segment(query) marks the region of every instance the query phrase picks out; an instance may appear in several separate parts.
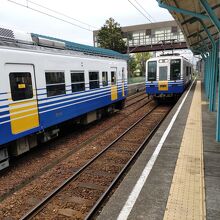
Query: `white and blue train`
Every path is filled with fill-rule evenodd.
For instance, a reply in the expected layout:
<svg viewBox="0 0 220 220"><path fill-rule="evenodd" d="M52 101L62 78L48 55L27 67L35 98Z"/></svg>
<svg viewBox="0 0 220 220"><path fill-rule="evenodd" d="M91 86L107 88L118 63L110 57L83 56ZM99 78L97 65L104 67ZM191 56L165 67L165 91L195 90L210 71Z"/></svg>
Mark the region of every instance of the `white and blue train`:
<svg viewBox="0 0 220 220"><path fill-rule="evenodd" d="M192 65L187 59L183 57L178 54L169 54L163 55L158 57L149 59L146 63L146 93L155 97L164 97L178 95L182 94L191 81L192 77Z"/></svg>
<svg viewBox="0 0 220 220"><path fill-rule="evenodd" d="M58 135L59 129L59 124L69 120L73 120L78 123L89 123L101 117L103 112L110 111L115 108L121 108L127 95L127 63L126 58L122 55L113 51L93 48L86 46L82 49L83 46L69 42L69 48L66 48L67 42L30 34L18 32L2 28L0 31L0 140L0 170L8 166L10 155L19 155L36 146L40 141L45 142ZM74 45L77 48L81 47L81 51L76 52L71 49Z"/></svg>

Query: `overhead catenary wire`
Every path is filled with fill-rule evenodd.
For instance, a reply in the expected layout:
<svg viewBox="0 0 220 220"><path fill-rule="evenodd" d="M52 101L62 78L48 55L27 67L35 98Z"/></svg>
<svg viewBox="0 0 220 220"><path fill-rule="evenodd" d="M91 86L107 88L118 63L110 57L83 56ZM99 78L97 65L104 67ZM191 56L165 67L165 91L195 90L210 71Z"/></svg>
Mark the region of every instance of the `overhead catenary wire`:
<svg viewBox="0 0 220 220"><path fill-rule="evenodd" d="M149 14L151 13L148 13L142 5L136 0L134 0L137 4L138 6L139 4L140 9L141 7L143 11L155 22L155 19Z"/></svg>
<svg viewBox="0 0 220 220"><path fill-rule="evenodd" d="M10 2L15 4L29 9L45 15L61 21L77 27L88 31L93 32L91 29L87 28L82 26L66 20L50 14L34 8L30 7L30 5L29 4L25 5L12 0L7 0ZM29 2L31 1L27 1L27 3Z"/></svg>
<svg viewBox="0 0 220 220"><path fill-rule="evenodd" d="M67 18L78 22L84 25L87 25L88 27L92 27L96 29L97 29L99 28L94 26L79 20L64 14L64 13L59 12L57 11L44 6L30 0L27 0L27 3L30 3L37 6L52 12L63 16Z"/></svg>
<svg viewBox="0 0 220 220"><path fill-rule="evenodd" d="M138 10L149 22L153 23L142 11L138 8L129 0L128 0L131 5L137 9L135 10Z"/></svg>

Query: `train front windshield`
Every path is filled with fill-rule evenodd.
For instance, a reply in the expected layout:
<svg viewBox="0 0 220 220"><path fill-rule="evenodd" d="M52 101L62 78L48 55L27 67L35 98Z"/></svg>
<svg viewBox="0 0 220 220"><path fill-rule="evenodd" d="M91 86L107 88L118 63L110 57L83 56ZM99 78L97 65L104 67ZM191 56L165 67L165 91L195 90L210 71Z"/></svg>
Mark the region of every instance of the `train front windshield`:
<svg viewBox="0 0 220 220"><path fill-rule="evenodd" d="M172 61L171 59L170 66L170 80L180 80L181 74L181 59L173 59Z"/></svg>
<svg viewBox="0 0 220 220"><path fill-rule="evenodd" d="M148 81L156 81L156 77L157 67L157 61L149 61L148 64Z"/></svg>

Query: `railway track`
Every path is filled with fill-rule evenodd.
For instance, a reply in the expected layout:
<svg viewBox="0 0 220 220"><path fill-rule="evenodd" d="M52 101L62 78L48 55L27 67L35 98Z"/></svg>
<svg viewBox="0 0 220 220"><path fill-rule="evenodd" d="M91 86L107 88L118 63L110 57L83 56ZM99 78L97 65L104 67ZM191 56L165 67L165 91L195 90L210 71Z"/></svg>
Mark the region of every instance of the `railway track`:
<svg viewBox="0 0 220 220"><path fill-rule="evenodd" d="M29 219L33 218L38 219L53 219L57 217L71 217L75 219L90 219L99 208L103 201L126 170L143 148L155 130L170 110L172 106L155 106L150 109L138 120L127 129L122 134L109 144L100 152L91 159L83 166L65 181L44 199L37 205L22 217L21 219Z"/></svg>
<svg viewBox="0 0 220 220"><path fill-rule="evenodd" d="M62 181L62 179L66 179L76 170L92 157L94 153L102 150L103 145L102 142L110 142L130 125L134 120L142 115L144 111L153 107L156 103L150 99L142 100L134 105L127 107L120 111L84 129L79 130L59 138L31 152L19 159L16 164L4 173L0 179L0 183L1 187L0 192L0 216L5 216L2 218L9 218L18 219L26 212L39 202L44 196L55 189ZM120 124L123 124L120 129L118 128ZM39 182L39 179L44 180Z"/></svg>
<svg viewBox="0 0 220 220"><path fill-rule="evenodd" d="M70 151L62 156L58 157L56 157L56 160L44 167L41 171L34 174L35 175L30 176L25 180L20 183L16 182L16 186L10 189L6 190L2 189L3 191L0 190L0 202L1 202L6 198L15 192L23 187L31 181L40 176L44 172L45 172L49 169L50 169L55 165L60 162L67 157L72 153L73 153L78 149L75 149ZM110 117L118 117L120 114L124 117L120 117L120 121L126 119L127 115L129 115L136 111L137 111L145 106L146 106L152 102L152 99L147 99L146 94L145 97L143 93L138 94L140 93L134 95L134 97L129 97L130 101L125 107L122 111L118 111L118 115L114 115ZM88 143L94 139L99 137L100 136L105 132L115 126L117 125L115 124L116 125L111 125L105 129L101 129L101 131L94 134L93 135L92 137L86 138L86 141L81 141L79 147L84 145ZM28 158L30 154L30 157L32 152L28 152L30 153L24 158L23 156L23 159ZM23 162L21 157L21 159L17 161L23 163L27 162L25 161ZM8 172L9 171L15 167L11 167L13 168L8 168ZM7 173L7 172L3 171L2 174ZM5 186L8 184L6 184L1 183ZM137 106L133 105L137 104ZM139 101L139 106L138 104Z"/></svg>
<svg viewBox="0 0 220 220"><path fill-rule="evenodd" d="M126 100L127 101L128 101L137 97L141 95L146 94L146 91L140 91L142 92L138 92L134 94L127 97Z"/></svg>
<svg viewBox="0 0 220 220"><path fill-rule="evenodd" d="M143 93L141 92L137 95L139 96L134 96L133 98L126 101L125 108L129 107L143 100L145 100L149 99L147 95L145 94L147 93Z"/></svg>

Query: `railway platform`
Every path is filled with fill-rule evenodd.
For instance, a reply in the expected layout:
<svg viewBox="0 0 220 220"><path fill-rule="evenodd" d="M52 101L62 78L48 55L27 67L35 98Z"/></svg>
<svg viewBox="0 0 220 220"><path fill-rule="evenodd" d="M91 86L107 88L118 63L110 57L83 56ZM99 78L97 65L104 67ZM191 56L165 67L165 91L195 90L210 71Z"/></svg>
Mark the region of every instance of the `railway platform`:
<svg viewBox="0 0 220 220"><path fill-rule="evenodd" d="M169 114L134 164L109 200L105 205L97 218L98 220L105 219L118 219L118 220L131 219L220 219L220 151L220 143L215 141L215 113L209 112L208 107L208 103L205 97L203 89L203 83L198 79L183 95Z"/></svg>

